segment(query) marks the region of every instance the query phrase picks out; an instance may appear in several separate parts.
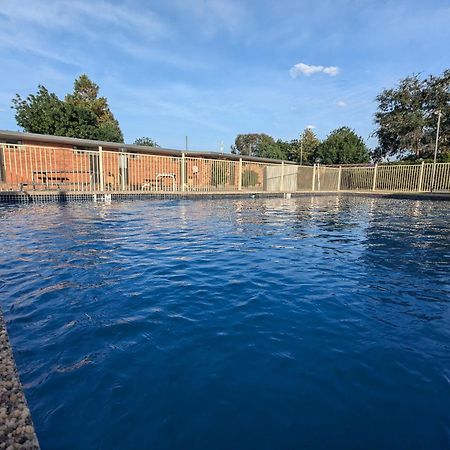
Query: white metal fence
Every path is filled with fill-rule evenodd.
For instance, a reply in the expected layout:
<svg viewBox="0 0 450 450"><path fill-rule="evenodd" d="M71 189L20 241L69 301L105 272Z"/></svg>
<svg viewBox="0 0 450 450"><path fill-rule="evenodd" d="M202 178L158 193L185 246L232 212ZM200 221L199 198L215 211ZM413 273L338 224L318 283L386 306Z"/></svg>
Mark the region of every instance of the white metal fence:
<svg viewBox="0 0 450 450"><path fill-rule="evenodd" d="M71 192L227 192L241 191L288 192L313 191L368 191L407 192L450 191L450 163L403 165L347 166L338 167L320 166L301 166L289 163L270 163L241 159L237 160L213 159L188 156L164 156L112 151L75 149L71 147L52 147L0 144L0 191L61 190Z"/></svg>

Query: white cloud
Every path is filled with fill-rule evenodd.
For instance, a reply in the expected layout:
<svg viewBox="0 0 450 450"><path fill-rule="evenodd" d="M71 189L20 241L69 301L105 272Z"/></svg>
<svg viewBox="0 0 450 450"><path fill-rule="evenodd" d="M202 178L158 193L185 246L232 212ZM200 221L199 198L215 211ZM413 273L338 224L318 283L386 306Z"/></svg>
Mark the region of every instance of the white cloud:
<svg viewBox="0 0 450 450"><path fill-rule="evenodd" d="M302 75L306 76L310 76L317 73L324 73L330 76L335 76L340 73L340 69L336 66L309 65L304 63L298 63L291 68L289 72L292 78L296 78Z"/></svg>
<svg viewBox="0 0 450 450"><path fill-rule="evenodd" d="M316 128L316 126L311 124L306 126L307 129L311 129L312 130Z"/></svg>
<svg viewBox="0 0 450 450"><path fill-rule="evenodd" d="M331 76L335 76L339 74L340 70L337 66L328 66L330 67L326 67L323 69L323 73L327 74Z"/></svg>
<svg viewBox="0 0 450 450"><path fill-rule="evenodd" d="M347 103L345 101L341 100L340 100L336 102L336 105L343 108L347 106Z"/></svg>

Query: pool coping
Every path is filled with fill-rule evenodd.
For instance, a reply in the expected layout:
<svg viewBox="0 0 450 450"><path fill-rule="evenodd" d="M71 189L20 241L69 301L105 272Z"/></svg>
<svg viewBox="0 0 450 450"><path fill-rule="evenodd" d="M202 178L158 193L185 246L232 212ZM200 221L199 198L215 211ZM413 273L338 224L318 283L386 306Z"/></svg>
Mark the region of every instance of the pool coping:
<svg viewBox="0 0 450 450"><path fill-rule="evenodd" d="M170 191L166 192L140 192L132 191L114 192L58 191L0 191L0 203L24 203L47 202L92 201L103 201L140 199L144 200L153 199L167 200L174 199L205 199L246 198L288 198L330 196L345 196L420 200L445 200L450 201L450 192L403 192L381 191L307 191L285 192L243 191L201 192L197 191L191 192Z"/></svg>
<svg viewBox="0 0 450 450"><path fill-rule="evenodd" d="M19 377L2 312L0 309L0 449L12 450L16 449L39 450L40 447L37 438L31 416Z"/></svg>

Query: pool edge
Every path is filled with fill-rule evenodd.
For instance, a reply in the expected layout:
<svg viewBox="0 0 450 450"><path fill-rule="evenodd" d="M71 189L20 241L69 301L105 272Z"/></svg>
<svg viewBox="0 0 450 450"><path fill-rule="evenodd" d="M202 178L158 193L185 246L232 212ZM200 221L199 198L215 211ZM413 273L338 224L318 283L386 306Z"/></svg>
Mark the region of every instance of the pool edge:
<svg viewBox="0 0 450 450"><path fill-rule="evenodd" d="M47 202L92 201L131 200L144 200L155 199L159 200L190 199L265 198L287 198L329 196L347 196L377 198L386 198L420 200L439 200L450 201L450 192L403 192L381 191L313 191L279 192L250 191L240 192L168 192L86 192L43 191L0 191L0 203L24 203Z"/></svg>
<svg viewBox="0 0 450 450"><path fill-rule="evenodd" d="M39 450L40 448L24 392L19 377L1 308L0 310L0 447L7 449L18 449Z"/></svg>

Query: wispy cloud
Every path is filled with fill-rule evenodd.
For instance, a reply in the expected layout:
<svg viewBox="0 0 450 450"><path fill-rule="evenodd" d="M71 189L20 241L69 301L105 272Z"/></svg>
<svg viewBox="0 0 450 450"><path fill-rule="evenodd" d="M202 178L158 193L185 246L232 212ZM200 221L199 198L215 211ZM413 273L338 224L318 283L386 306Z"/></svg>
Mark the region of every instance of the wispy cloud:
<svg viewBox="0 0 450 450"><path fill-rule="evenodd" d="M243 2L239 2L234 0L177 0L175 3L181 12L188 15L198 23L197 30L209 36L214 36L223 30L233 36L246 31L250 25L252 16L247 10Z"/></svg>
<svg viewBox="0 0 450 450"><path fill-rule="evenodd" d="M336 100L336 105L339 107L344 108L348 105L347 104L346 102L342 100L338 100L337 102Z"/></svg>
<svg viewBox="0 0 450 450"><path fill-rule="evenodd" d="M322 73L326 74L330 76L335 76L340 73L340 69L336 66L311 65L306 64L301 62L296 64L291 68L289 72L292 78L296 78L302 75L306 76L310 76L318 73Z"/></svg>
<svg viewBox="0 0 450 450"><path fill-rule="evenodd" d="M137 10L123 5L110 3L103 1L90 2L83 0L75 0L71 1L63 0L53 2L51 6L42 2L38 2L31 0L24 0L19 2L11 0L5 0L2 4L0 16L7 19L10 23L39 26L48 30L58 28L63 29L67 33L84 33L90 30L101 36L99 32L99 27L110 26L123 30L132 29L134 33L138 33L148 38L166 37L169 32L169 28L154 12L147 9Z"/></svg>
<svg viewBox="0 0 450 450"><path fill-rule="evenodd" d="M164 51L164 45L174 39L176 32L171 24L146 7L133 8L130 4L125 3L119 4L102 1L94 2L83 0L61 0L50 5L46 2L5 0L0 11L0 50L7 49L31 54L69 65L86 66L98 47L103 54L106 48L119 50L125 54L142 60L159 62L177 67L196 68L196 59L187 58L175 51ZM78 51L84 46L88 51ZM59 37L63 32L63 42ZM199 64L203 69L205 64ZM78 54L74 54L74 48Z"/></svg>

